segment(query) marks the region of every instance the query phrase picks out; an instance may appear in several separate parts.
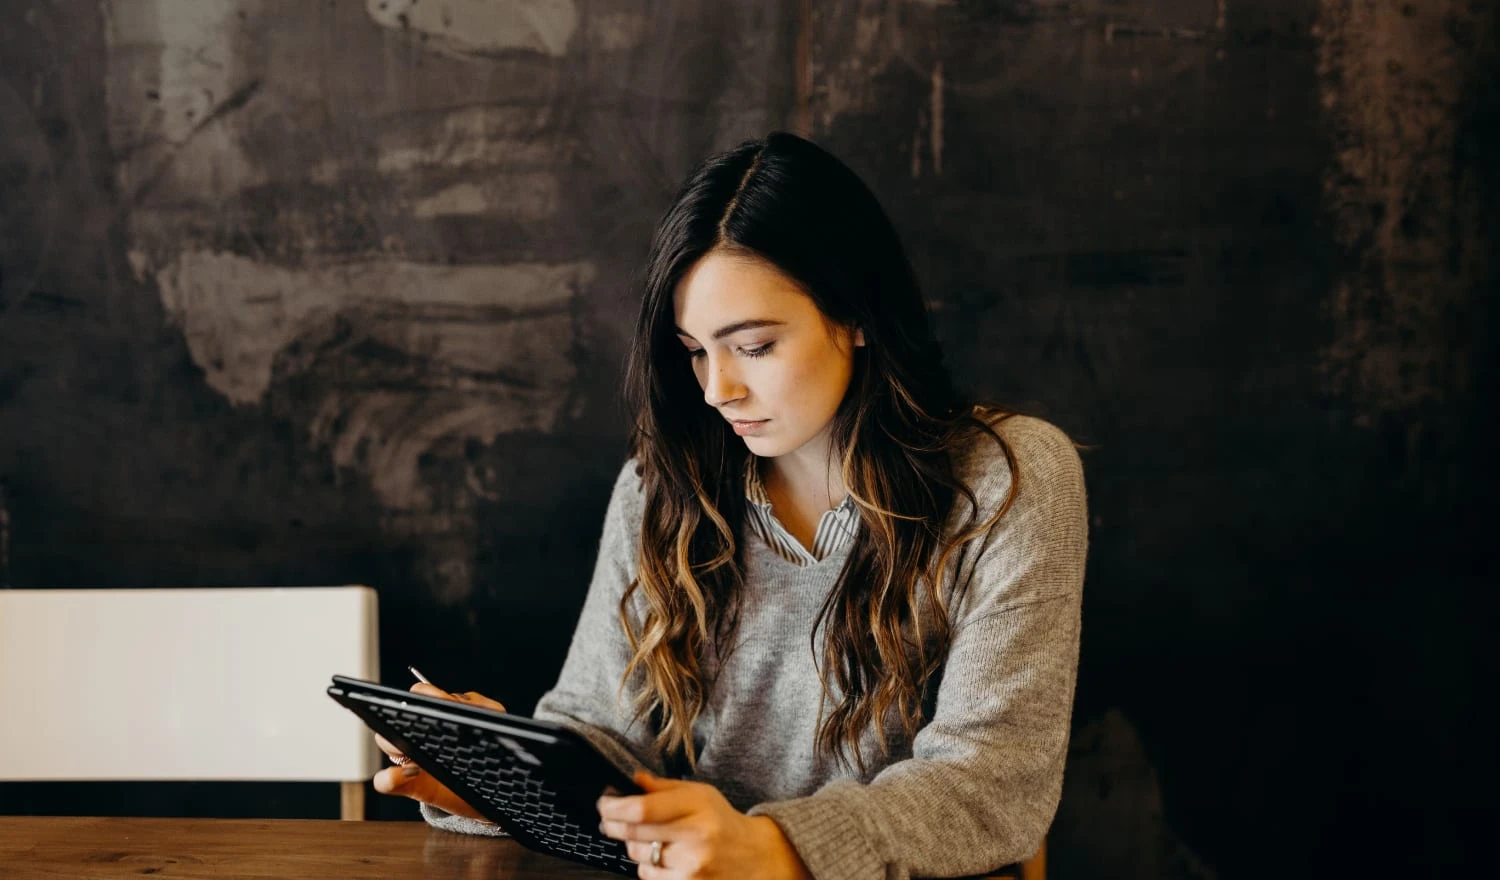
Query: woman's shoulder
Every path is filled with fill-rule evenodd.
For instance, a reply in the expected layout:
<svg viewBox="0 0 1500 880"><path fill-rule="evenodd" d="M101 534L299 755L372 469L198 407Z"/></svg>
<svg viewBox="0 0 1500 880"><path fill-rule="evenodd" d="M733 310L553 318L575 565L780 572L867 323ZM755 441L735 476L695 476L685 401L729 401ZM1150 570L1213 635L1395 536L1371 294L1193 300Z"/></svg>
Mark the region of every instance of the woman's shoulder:
<svg viewBox="0 0 1500 880"><path fill-rule="evenodd" d="M638 460L634 456L626 458L617 474L613 490L616 495L622 493L639 496L643 496L642 468Z"/></svg>
<svg viewBox="0 0 1500 880"><path fill-rule="evenodd" d="M644 515L645 501L639 469L634 459L626 459L617 475L610 496L602 530L600 549L600 564L610 563L627 572L633 567Z"/></svg>
<svg viewBox="0 0 1500 880"><path fill-rule="evenodd" d="M639 522L643 513L645 501L641 466L633 456L625 460L616 477L611 493L609 505L609 515L610 519L621 518L627 521Z"/></svg>
<svg viewBox="0 0 1500 880"><path fill-rule="evenodd" d="M1083 468L1075 444L1061 428L1041 418L1020 414L997 413L985 415L984 421L995 434L977 427L966 436L954 455L955 475L974 492L981 509L993 509L1008 495L1012 481L1012 459L1021 479L1014 504L1022 503L1022 497L1056 500L1076 494L1081 503L1083 488ZM1003 447L994 435L1005 441Z"/></svg>
<svg viewBox="0 0 1500 880"><path fill-rule="evenodd" d="M1063 430L1040 418L1013 415L991 419L988 423L1004 442L1004 449L989 432L979 429L955 474L967 480L982 520L1001 513L982 545L974 570L984 571L975 590L968 593L955 619L981 617L989 611L1044 599L1077 596L1081 590L1087 550L1087 504L1082 463L1074 443ZM955 518L969 510L961 501L954 511ZM1012 464L1019 479L1012 494Z"/></svg>

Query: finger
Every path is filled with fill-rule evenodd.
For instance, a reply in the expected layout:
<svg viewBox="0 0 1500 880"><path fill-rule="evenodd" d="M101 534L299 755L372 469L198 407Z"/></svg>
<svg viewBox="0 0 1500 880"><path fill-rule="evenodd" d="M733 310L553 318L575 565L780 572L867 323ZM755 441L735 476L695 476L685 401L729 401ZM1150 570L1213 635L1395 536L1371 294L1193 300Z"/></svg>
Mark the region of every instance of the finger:
<svg viewBox="0 0 1500 880"><path fill-rule="evenodd" d="M420 682L413 684L410 688L411 692L432 697L451 700L456 698L453 695L429 683Z"/></svg>
<svg viewBox="0 0 1500 880"><path fill-rule="evenodd" d="M449 789L414 764L403 767L389 767L375 774L372 781L376 792L407 797L439 808L453 814L488 821Z"/></svg>
<svg viewBox="0 0 1500 880"><path fill-rule="evenodd" d="M651 846L649 841L631 841L626 844L626 855L643 869L653 867L650 863L650 856Z"/></svg>
<svg viewBox="0 0 1500 880"><path fill-rule="evenodd" d="M681 823L626 823L606 820L600 822L600 832L605 836L620 841L644 841L648 843L655 840L670 841L680 841L697 838L691 828Z"/></svg>
<svg viewBox="0 0 1500 880"><path fill-rule="evenodd" d="M409 796L413 788L411 779L421 771L415 764L410 764L403 767L387 767L377 772L371 780L376 793Z"/></svg>
<svg viewBox="0 0 1500 880"><path fill-rule="evenodd" d="M686 781L673 779L667 777L657 776L645 770L639 770L631 777L635 783L648 793L676 788L693 784Z"/></svg>
<svg viewBox="0 0 1500 880"><path fill-rule="evenodd" d="M693 874L692 863L696 861L694 854L682 848L682 844L663 844L661 852L661 862L659 866L651 864L651 844L647 842L633 842L626 845L627 855L638 865L637 876L643 880L659 880Z"/></svg>
<svg viewBox="0 0 1500 880"><path fill-rule="evenodd" d="M459 699L474 705L480 706L502 712L506 711L504 706L497 701L476 692L471 691L454 695Z"/></svg>
<svg viewBox="0 0 1500 880"><path fill-rule="evenodd" d="M504 706L500 703L477 692L450 693L430 684L419 682L410 687L411 692L433 697L478 705L498 711L505 711Z"/></svg>
<svg viewBox="0 0 1500 880"><path fill-rule="evenodd" d="M702 796L695 785L686 785L666 790L624 797L601 797L596 803L602 820L639 824L647 823L664 824L696 812L702 805Z"/></svg>

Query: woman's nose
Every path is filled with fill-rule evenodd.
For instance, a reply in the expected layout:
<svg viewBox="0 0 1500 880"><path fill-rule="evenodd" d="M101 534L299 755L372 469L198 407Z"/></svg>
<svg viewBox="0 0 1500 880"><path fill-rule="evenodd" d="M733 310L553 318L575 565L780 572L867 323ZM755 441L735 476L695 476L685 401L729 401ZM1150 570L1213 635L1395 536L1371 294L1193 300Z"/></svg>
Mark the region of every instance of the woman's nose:
<svg viewBox="0 0 1500 880"><path fill-rule="evenodd" d="M744 396L745 390L735 374L725 367L722 363L709 363L703 385L706 402L711 406L720 407Z"/></svg>

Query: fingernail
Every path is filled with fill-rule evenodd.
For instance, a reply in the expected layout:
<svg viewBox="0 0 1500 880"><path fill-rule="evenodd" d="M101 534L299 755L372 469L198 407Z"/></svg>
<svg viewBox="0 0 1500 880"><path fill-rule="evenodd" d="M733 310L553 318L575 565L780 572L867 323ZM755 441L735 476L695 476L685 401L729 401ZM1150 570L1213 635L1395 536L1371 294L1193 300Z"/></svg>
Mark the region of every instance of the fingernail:
<svg viewBox="0 0 1500 880"><path fill-rule="evenodd" d="M421 768L414 764L409 764L402 767L401 774L404 777L409 778L414 777L421 773Z"/></svg>
<svg viewBox="0 0 1500 880"><path fill-rule="evenodd" d="M606 829L605 824L602 820L598 825L600 834L604 836L608 836Z"/></svg>

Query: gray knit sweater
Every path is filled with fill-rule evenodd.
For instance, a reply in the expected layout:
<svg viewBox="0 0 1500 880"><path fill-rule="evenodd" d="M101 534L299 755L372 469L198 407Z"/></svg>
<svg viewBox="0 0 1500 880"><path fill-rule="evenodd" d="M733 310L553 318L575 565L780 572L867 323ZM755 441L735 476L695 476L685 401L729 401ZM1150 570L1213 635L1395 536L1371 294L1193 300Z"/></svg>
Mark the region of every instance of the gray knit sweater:
<svg viewBox="0 0 1500 880"><path fill-rule="evenodd" d="M970 552L957 576L973 578L949 611L954 630L931 715L912 739L888 724L890 751L883 759L873 730L863 741L868 770L863 775L815 753L820 690L818 660L810 649L813 622L849 551L848 546L812 565L796 566L753 539L742 548L745 584L734 651L722 668L707 670L713 683L709 704L693 730L699 761L694 779L715 785L737 808L775 820L817 880L883 880L975 874L1028 857L1037 849L1054 815L1060 793L1076 673L1087 538L1085 492L1081 462L1066 435L1043 420L1016 416L999 424L1021 469L1019 494L978 553ZM614 486L592 583L560 679L538 704L534 716L577 729L627 770L644 767L660 775L667 768L644 723L632 723L628 699L615 696L630 652L616 615L619 598L633 577L644 497L633 463L627 463ZM996 510L1010 484L1004 453L984 434L956 456L957 472L974 492L984 517ZM437 827L472 833L496 833L492 827L423 806L424 816ZM968 508L961 499L949 530L960 524Z"/></svg>

